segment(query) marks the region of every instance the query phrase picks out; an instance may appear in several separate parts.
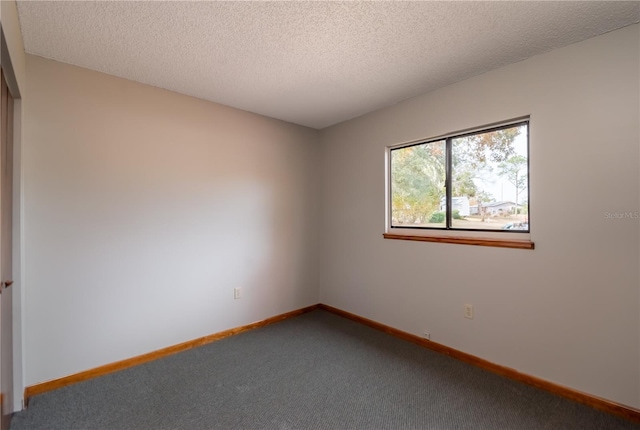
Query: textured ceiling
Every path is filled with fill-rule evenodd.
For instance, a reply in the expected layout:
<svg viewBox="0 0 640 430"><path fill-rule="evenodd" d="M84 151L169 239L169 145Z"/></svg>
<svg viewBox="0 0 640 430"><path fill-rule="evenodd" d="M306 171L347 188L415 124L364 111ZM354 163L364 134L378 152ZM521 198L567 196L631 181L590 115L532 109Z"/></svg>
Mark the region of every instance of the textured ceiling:
<svg viewBox="0 0 640 430"><path fill-rule="evenodd" d="M291 122L316 128L322 128L519 60L638 22L640 18L640 2L228 2L18 1L18 11L27 52Z"/></svg>

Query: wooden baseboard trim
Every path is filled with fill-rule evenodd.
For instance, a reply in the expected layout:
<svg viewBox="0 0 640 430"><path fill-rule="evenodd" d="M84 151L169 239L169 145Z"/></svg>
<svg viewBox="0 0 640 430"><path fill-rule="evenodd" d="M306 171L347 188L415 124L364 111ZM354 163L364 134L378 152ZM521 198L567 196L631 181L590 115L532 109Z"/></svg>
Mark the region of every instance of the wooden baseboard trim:
<svg viewBox="0 0 640 430"><path fill-rule="evenodd" d="M622 417L635 422L640 422L640 410L632 407L621 404L547 381L543 379L522 373L514 369L496 364L475 356L438 343L427 340L418 336L336 308L323 304L318 304L319 308L394 336L468 363L497 374L535 387L608 413Z"/></svg>
<svg viewBox="0 0 640 430"><path fill-rule="evenodd" d="M155 351L98 367L67 376L26 387L24 393L24 402L26 408L30 397L50 391L66 386L128 368L200 346L231 336L278 322L312 311L318 308L319 304L316 304L265 319L257 322L223 331L171 346Z"/></svg>
<svg viewBox="0 0 640 430"><path fill-rule="evenodd" d="M4 398L4 394L0 392L0 418L1 422L0 427L3 429L9 429L11 425L11 421L13 416L13 412L6 412L5 409Z"/></svg>

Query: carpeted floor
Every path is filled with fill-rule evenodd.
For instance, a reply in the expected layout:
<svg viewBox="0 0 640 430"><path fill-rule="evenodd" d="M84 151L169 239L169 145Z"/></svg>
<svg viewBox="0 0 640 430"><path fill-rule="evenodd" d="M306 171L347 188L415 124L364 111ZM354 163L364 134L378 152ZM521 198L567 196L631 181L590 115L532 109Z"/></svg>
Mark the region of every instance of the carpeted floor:
<svg viewBox="0 0 640 430"><path fill-rule="evenodd" d="M321 310L310 313L133 368L33 397L28 409L14 416L11 430L62 429L363 429L369 430L442 429L590 430L640 429L639 425L490 373Z"/></svg>

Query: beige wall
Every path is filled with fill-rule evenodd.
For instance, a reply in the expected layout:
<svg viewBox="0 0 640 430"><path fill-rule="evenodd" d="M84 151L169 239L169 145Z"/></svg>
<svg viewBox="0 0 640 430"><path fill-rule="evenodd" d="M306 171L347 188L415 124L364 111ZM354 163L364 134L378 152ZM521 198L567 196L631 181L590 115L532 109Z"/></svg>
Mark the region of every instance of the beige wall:
<svg viewBox="0 0 640 430"><path fill-rule="evenodd" d="M27 56L28 91L25 96L24 150L27 289L25 308L26 383L31 385L255 321L318 302L317 248L319 151L317 131L34 56ZM242 287L242 299L233 300L233 287Z"/></svg>
<svg viewBox="0 0 640 430"><path fill-rule="evenodd" d="M640 73L639 26L635 25L502 68L324 130L322 137L323 214L320 297L322 302L418 335L428 328L433 340L505 366L589 393L636 407L640 406L639 219L608 219L604 213L639 211ZM537 244L534 251L387 240L382 239L385 224L384 177L385 146L479 126L531 114L530 139L531 209L531 239ZM476 307L473 321L463 317L463 303Z"/></svg>

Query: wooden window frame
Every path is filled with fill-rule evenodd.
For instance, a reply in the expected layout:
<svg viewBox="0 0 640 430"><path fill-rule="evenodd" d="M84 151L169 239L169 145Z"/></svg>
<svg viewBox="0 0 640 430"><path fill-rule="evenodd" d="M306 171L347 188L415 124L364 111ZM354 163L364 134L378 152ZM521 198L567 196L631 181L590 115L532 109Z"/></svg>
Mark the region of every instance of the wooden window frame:
<svg viewBox="0 0 640 430"><path fill-rule="evenodd" d="M452 140L456 138L499 130L520 125L527 125L527 172L529 172L530 120L529 115L509 120L426 139L421 139L389 146L385 150L385 232L382 236L386 239L484 246L523 249L534 249L535 245L531 239L530 218L529 213L529 230L525 231L470 229L463 229L452 227L451 222L452 204L451 185L452 179L451 152ZM393 226L391 215L392 208L391 201L391 153L395 150L442 140L446 140L446 185L447 213L444 227L404 226ZM527 179L527 201L530 201L529 196L529 179Z"/></svg>

